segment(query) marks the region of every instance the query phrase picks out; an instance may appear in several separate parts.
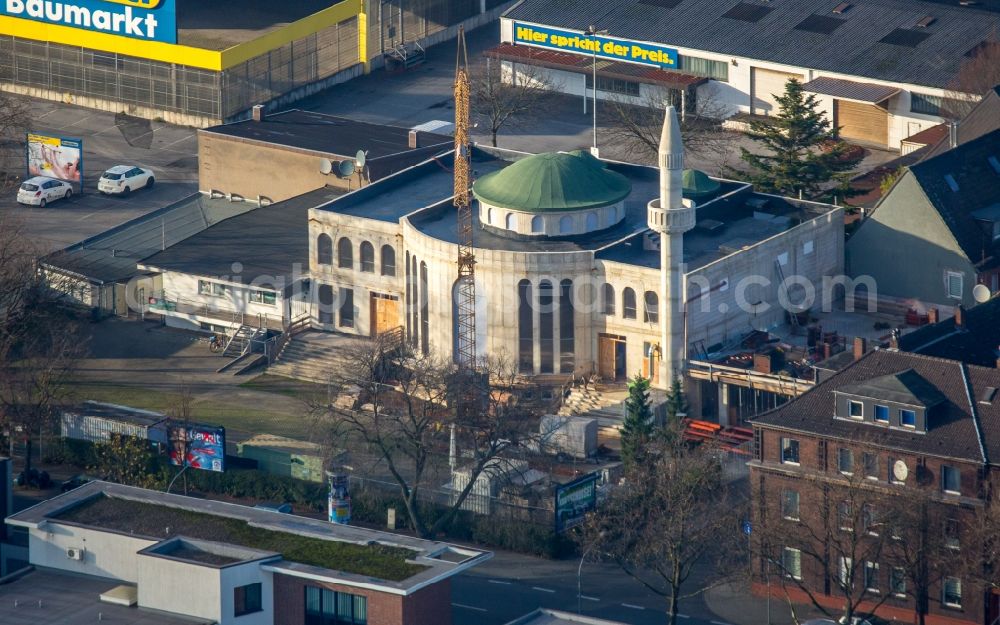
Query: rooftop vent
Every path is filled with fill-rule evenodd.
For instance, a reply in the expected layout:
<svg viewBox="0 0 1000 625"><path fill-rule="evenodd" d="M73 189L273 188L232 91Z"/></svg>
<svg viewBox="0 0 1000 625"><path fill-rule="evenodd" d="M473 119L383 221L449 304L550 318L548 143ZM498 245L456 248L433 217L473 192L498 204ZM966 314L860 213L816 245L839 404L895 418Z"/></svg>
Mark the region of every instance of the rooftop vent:
<svg viewBox="0 0 1000 625"><path fill-rule="evenodd" d="M979 402L981 404L987 405L991 405L993 402L998 390L996 387L986 387L983 391L980 397Z"/></svg>
<svg viewBox="0 0 1000 625"><path fill-rule="evenodd" d="M952 174L945 174L944 177L945 182L947 183L952 192L959 192L959 186L957 182Z"/></svg>
<svg viewBox="0 0 1000 625"><path fill-rule="evenodd" d="M998 174L1000 174L1000 161L996 156L990 155L992 156L987 157L987 160L993 170Z"/></svg>
<svg viewBox="0 0 1000 625"><path fill-rule="evenodd" d="M848 11L853 5L847 2L842 2L835 7L832 12L839 15L844 13Z"/></svg>
<svg viewBox="0 0 1000 625"><path fill-rule="evenodd" d="M845 20L823 15L811 15L795 26L796 30L811 32L821 34L830 34L840 26Z"/></svg>
<svg viewBox="0 0 1000 625"><path fill-rule="evenodd" d="M924 28L928 27L936 21L936 18L932 16L925 16L916 23L916 27L920 28Z"/></svg>
<svg viewBox="0 0 1000 625"><path fill-rule="evenodd" d="M722 16L750 23L756 23L772 11L774 7L770 7L744 2L740 2Z"/></svg>
<svg viewBox="0 0 1000 625"><path fill-rule="evenodd" d="M921 32L908 29L897 28L881 39L880 42L892 45L915 48L930 35L925 32Z"/></svg>

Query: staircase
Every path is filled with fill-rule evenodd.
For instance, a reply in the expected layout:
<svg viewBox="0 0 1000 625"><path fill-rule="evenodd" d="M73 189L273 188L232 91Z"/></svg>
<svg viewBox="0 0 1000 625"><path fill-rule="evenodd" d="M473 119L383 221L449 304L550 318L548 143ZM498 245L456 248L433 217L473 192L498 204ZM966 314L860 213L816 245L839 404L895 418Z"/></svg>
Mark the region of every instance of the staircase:
<svg viewBox="0 0 1000 625"><path fill-rule="evenodd" d="M301 332L291 337L277 356L275 363L267 369L270 374L323 384L330 383L331 374L335 372L342 373L351 365L343 355L346 347L359 341L372 341L378 343L382 349L387 351L398 348L402 343L402 328L397 328L382 334L374 339L310 330Z"/></svg>
<svg viewBox="0 0 1000 625"><path fill-rule="evenodd" d="M245 325L241 325L227 343L222 353L222 356L233 358L238 358L243 356L251 350L253 340L264 337L265 331L260 329Z"/></svg>
<svg viewBox="0 0 1000 625"><path fill-rule="evenodd" d="M590 386L586 388L580 387L574 387L564 401L557 414L561 416L595 416L595 413L602 413L622 402L628 391L618 387L604 388Z"/></svg>
<svg viewBox="0 0 1000 625"><path fill-rule="evenodd" d="M394 70L406 70L423 63L426 58L425 50L419 43L411 42L397 45L385 53L386 65L387 69Z"/></svg>

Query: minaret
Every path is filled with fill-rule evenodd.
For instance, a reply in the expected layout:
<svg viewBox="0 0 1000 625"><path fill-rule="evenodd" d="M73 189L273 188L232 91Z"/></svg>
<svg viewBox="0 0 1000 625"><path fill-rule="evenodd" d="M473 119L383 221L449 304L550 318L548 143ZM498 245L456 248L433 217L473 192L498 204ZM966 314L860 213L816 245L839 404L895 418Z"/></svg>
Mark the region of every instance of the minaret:
<svg viewBox="0 0 1000 625"><path fill-rule="evenodd" d="M667 106L661 134L658 156L660 175L660 197L648 202L648 227L660 235L661 266L660 271L660 293L661 355L659 374L659 386L669 388L674 377L681 375L686 352L684 334L685 317L682 305L682 283L681 266L683 262L683 235L695 226L695 203L682 197L682 182L684 151L677 115L673 106Z"/></svg>

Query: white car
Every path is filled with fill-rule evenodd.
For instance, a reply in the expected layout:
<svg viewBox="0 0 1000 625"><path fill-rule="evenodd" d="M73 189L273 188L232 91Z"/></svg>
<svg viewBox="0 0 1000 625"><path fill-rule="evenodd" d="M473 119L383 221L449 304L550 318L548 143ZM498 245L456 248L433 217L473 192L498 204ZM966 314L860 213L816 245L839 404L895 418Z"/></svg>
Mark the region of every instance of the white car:
<svg viewBox="0 0 1000 625"><path fill-rule="evenodd" d="M110 194L127 194L135 189L152 187L155 182L155 178L153 172L147 169L136 166L117 165L107 170L101 177L98 184L98 189L101 193Z"/></svg>
<svg viewBox="0 0 1000 625"><path fill-rule="evenodd" d="M44 207L49 203L55 200L72 197L73 191L72 185L66 182L46 177L37 176L23 182L18 189L17 202L23 204Z"/></svg>

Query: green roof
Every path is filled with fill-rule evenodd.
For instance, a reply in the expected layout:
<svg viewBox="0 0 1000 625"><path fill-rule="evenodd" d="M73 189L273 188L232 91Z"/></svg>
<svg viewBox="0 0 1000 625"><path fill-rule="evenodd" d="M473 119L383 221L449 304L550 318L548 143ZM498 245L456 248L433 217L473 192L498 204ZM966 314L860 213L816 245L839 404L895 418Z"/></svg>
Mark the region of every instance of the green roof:
<svg viewBox="0 0 1000 625"><path fill-rule="evenodd" d="M719 182L712 179L702 171L693 169L683 170L682 179L683 195L692 199L702 198L718 191L721 186Z"/></svg>
<svg viewBox="0 0 1000 625"><path fill-rule="evenodd" d="M584 151L536 154L518 161L501 170L489 174L476 181L473 186L473 193L479 200L499 207L528 212L566 211L587 209L610 205L623 200L631 191L631 185L625 176L607 169L601 161Z"/></svg>

